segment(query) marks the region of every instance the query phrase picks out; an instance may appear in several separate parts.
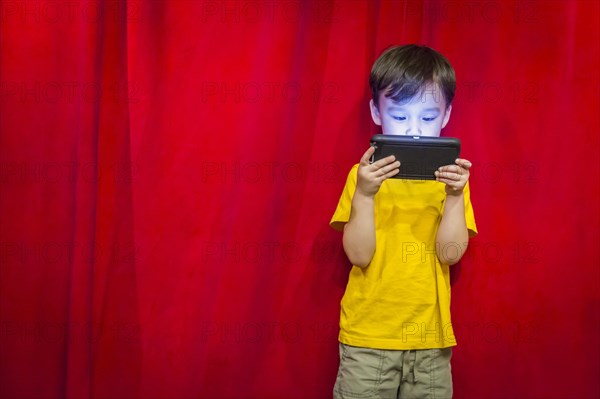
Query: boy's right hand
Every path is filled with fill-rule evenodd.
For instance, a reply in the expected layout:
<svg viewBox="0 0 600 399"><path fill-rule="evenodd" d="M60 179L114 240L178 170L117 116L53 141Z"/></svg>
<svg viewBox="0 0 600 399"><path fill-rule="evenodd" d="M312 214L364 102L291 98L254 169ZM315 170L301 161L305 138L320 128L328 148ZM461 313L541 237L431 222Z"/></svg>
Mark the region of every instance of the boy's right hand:
<svg viewBox="0 0 600 399"><path fill-rule="evenodd" d="M369 161L375 150L375 148L371 146L364 154L360 161L357 174L357 184L356 191L361 194L368 197L374 197L378 191L383 181L399 173L400 162L395 160L395 156L391 155L385 158L379 160L371 164Z"/></svg>

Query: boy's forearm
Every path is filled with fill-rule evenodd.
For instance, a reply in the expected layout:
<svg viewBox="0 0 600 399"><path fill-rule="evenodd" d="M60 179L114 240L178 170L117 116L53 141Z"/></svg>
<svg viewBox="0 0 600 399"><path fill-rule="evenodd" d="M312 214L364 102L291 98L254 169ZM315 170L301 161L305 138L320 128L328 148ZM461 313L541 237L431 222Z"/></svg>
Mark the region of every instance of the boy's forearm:
<svg viewBox="0 0 600 399"><path fill-rule="evenodd" d="M465 218L464 193L457 195L447 195L444 211L436 237L436 250L438 258L441 263L452 265L458 262L466 250L468 243L468 233Z"/></svg>
<svg viewBox="0 0 600 399"><path fill-rule="evenodd" d="M374 198L355 193L352 202L352 206L350 218L344 228L343 239L343 244L345 252L351 262L355 265L361 267L367 266L370 262L373 256L375 249L375 233L374 210Z"/></svg>

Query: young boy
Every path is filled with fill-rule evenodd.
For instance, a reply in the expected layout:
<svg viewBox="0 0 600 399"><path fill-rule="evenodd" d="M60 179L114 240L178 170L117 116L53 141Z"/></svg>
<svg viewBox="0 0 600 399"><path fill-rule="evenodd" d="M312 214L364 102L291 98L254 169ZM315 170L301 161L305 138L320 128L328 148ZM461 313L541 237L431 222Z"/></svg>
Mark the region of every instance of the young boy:
<svg viewBox="0 0 600 399"><path fill-rule="evenodd" d="M449 266L459 261L467 247L468 239L477 234L468 185L470 161L458 158L454 164L441 167L436 174L436 180L427 181L391 179L403 165L391 156L369 164L374 148L370 147L350 172L337 207L330 223L333 228L343 231L343 247L353 266L341 305L339 344L340 364L334 390L334 398L452 398L452 382L450 361L455 340L450 317L450 285ZM435 50L424 46L408 45L389 48L374 63L370 77L370 84L373 97L369 104L373 121L381 127L383 134L415 136L438 136L449 120L456 84L454 70L446 58Z"/></svg>

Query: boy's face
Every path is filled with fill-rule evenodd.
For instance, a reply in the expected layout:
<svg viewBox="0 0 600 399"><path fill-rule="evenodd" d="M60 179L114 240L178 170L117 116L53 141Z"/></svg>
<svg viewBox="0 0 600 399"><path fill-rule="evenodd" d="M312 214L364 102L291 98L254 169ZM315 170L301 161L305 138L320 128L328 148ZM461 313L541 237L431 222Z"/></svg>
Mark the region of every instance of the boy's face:
<svg viewBox="0 0 600 399"><path fill-rule="evenodd" d="M446 107L446 103L443 95L437 84L428 84L423 91L406 102L398 103L381 93L377 107L372 99L370 102L371 113L374 123L382 127L382 133L392 135L423 136L430 136L439 137L441 130L448 123L452 106Z"/></svg>

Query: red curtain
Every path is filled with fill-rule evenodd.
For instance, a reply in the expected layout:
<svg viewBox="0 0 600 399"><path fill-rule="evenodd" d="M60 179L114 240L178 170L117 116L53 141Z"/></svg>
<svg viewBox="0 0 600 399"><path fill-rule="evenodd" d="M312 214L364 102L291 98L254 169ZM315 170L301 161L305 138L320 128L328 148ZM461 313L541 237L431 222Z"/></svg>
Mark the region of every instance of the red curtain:
<svg viewBox="0 0 600 399"><path fill-rule="evenodd" d="M452 267L452 315L458 342L453 355L454 394L458 398L578 398L599 396L599 76L599 7L596 1L311 1L129 1L125 2L1 1L0 193L0 395L4 398L330 398L338 366L337 339L340 301L350 268L338 233L327 227L348 172L367 148L370 135L376 132L368 111L368 73L375 58L389 45L417 42L431 46L446 54L457 70L458 90L450 123L442 134L461 138L464 157L472 161L471 191L479 232L461 263Z"/></svg>

